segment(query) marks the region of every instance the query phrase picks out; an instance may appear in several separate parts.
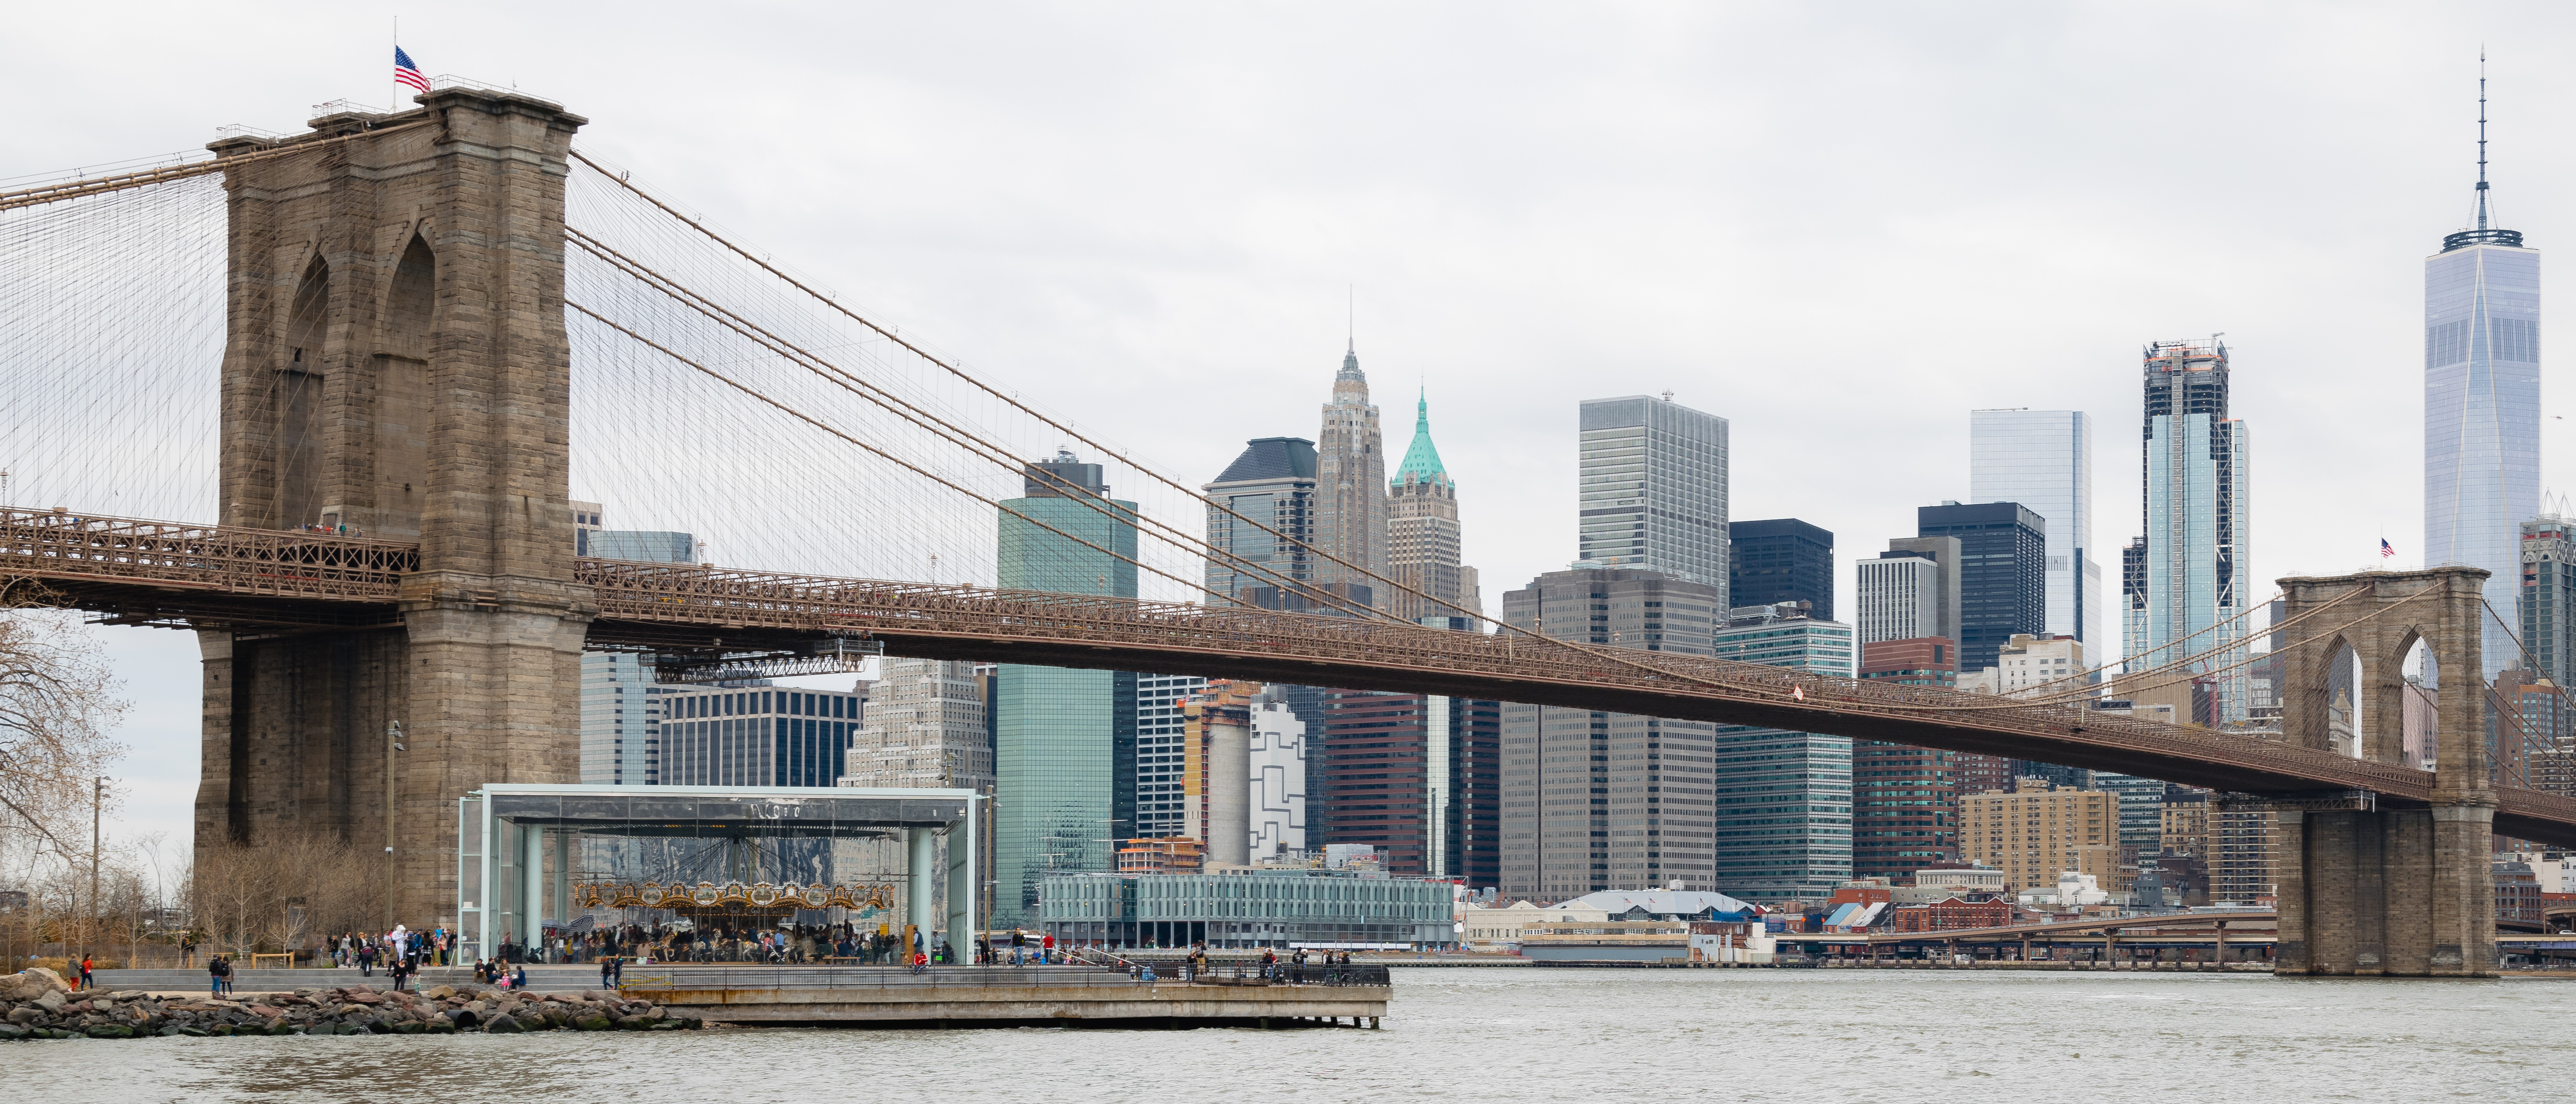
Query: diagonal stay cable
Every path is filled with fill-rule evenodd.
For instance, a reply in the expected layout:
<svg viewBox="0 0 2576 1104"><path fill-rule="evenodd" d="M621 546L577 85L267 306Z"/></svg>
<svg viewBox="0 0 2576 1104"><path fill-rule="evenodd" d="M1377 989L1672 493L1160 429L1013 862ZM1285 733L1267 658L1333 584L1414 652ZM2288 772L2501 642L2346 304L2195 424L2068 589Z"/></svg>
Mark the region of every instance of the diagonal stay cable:
<svg viewBox="0 0 2576 1104"><path fill-rule="evenodd" d="M985 504L1004 509L998 501L984 496L886 451L823 423L733 378L705 367L673 350L573 301L567 300L565 305L752 398L895 464ZM1032 524L1114 558L1133 562L1102 546L1038 520L1014 512ZM1189 582L1150 566L1137 564L1141 568L1188 587Z"/></svg>
<svg viewBox="0 0 2576 1104"><path fill-rule="evenodd" d="M1016 474L1036 474L1055 484L1059 495L1107 515L1099 495L1042 468L1019 461L1002 446L926 410L789 341L779 335L578 230L567 227L574 244L649 287L835 385ZM1112 519L1133 525L1141 521L1162 540L1182 548L1214 554L1246 574L1267 574L1264 568L1185 533L1141 511L1118 510ZM1201 583L1196 589L1237 605L1247 605L1235 596L1218 594Z"/></svg>
<svg viewBox="0 0 2576 1104"><path fill-rule="evenodd" d="M726 249L825 306L876 333L989 396L1106 455L1119 455L1117 450L1033 408L900 335L897 331L851 310L684 214L575 150L570 155L609 180ZM1334 555L1260 521L1250 518L1151 468L1129 460L1127 466L1193 500L1254 527L1289 545L1300 547L1351 572L1447 609L1448 603ZM1369 616L1398 624L1410 623L1388 612L1370 608Z"/></svg>

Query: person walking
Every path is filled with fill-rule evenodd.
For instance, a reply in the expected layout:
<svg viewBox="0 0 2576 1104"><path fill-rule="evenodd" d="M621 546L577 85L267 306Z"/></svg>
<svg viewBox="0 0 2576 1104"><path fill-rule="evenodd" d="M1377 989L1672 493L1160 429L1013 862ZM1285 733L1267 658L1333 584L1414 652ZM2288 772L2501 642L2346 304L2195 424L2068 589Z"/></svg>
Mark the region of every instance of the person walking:
<svg viewBox="0 0 2576 1104"><path fill-rule="evenodd" d="M610 983L610 988L622 988L622 976L625 957L621 955L611 957L612 969Z"/></svg>
<svg viewBox="0 0 2576 1104"><path fill-rule="evenodd" d="M88 989L94 987L93 972L93 962L91 956L85 954L80 962L79 973L80 984L79 988Z"/></svg>
<svg viewBox="0 0 2576 1104"><path fill-rule="evenodd" d="M210 996L221 996L223 989L223 964L219 955L209 955L209 974Z"/></svg>
<svg viewBox="0 0 2576 1104"><path fill-rule="evenodd" d="M600 988L605 989L612 988L611 979L613 975L616 962L616 956L604 955L600 959Z"/></svg>

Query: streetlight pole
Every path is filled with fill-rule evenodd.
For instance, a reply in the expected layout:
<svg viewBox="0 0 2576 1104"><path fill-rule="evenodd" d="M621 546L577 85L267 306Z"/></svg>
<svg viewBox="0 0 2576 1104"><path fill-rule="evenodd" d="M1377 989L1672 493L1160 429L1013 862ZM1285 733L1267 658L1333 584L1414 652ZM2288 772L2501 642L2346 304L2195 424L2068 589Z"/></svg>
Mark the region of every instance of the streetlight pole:
<svg viewBox="0 0 2576 1104"><path fill-rule="evenodd" d="M395 847L396 754L405 750L399 720L390 720L386 734L387 746L384 762L384 814L385 836L384 851L387 867L385 885L385 918L383 930L390 932L394 924L396 880L398 876L394 857Z"/></svg>
<svg viewBox="0 0 2576 1104"><path fill-rule="evenodd" d="M94 778L93 799L93 845L91 851L91 866L89 910L92 922L83 926L83 949L85 954L92 949L93 937L90 930L101 913L99 889L101 832L104 778Z"/></svg>

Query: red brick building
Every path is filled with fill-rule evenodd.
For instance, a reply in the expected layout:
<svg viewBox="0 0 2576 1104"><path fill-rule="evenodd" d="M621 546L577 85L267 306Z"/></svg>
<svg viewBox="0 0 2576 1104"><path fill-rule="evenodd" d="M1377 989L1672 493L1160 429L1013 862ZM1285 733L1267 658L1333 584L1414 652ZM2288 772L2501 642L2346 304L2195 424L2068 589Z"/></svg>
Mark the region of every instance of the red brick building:
<svg viewBox="0 0 2576 1104"><path fill-rule="evenodd" d="M1853 756L1853 877L1901 878L1924 866L1958 857L1958 809L1960 753L1875 741L1855 740ZM1957 647L1946 637L1926 637L1864 643L1861 647L1860 677L1867 680L1948 688L1956 684Z"/></svg>
<svg viewBox="0 0 2576 1104"><path fill-rule="evenodd" d="M2003 926L2014 922L2014 908L2002 898L1973 903L1954 896L1941 901L1922 905L1899 905L1890 910L1878 926L1877 931L1895 933L1929 932Z"/></svg>

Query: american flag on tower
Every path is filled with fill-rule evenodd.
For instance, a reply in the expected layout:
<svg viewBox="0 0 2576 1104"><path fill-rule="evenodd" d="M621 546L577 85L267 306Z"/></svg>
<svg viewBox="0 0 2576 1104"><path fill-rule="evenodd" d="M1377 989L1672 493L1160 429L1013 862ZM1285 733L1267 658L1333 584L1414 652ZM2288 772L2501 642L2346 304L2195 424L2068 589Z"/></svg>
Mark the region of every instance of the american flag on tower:
<svg viewBox="0 0 2576 1104"><path fill-rule="evenodd" d="M395 66L394 79L403 84L409 85L423 92L431 91L431 83L402 49L398 45L395 50Z"/></svg>
<svg viewBox="0 0 2576 1104"><path fill-rule="evenodd" d="M2393 558L2394 554L2393 548L2384 537L2381 542L2380 555L2384 558Z"/></svg>

